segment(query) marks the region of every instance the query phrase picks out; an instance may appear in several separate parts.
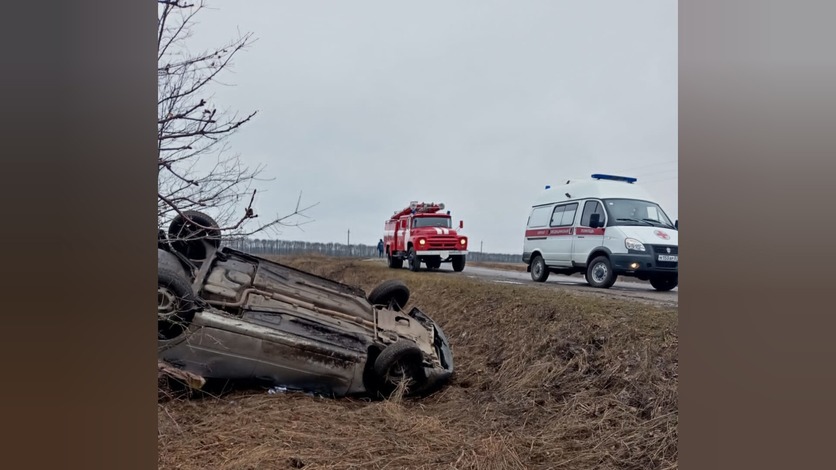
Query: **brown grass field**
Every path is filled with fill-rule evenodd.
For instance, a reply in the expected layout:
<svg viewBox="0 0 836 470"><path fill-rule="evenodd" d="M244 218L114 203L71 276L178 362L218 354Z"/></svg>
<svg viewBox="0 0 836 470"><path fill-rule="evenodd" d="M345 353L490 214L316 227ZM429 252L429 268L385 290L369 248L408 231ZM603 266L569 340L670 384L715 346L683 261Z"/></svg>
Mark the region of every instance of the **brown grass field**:
<svg viewBox="0 0 836 470"><path fill-rule="evenodd" d="M455 273L392 271L379 264L358 260L315 258L278 259L279 261L347 283L358 285L368 292L380 281L397 276L410 286L414 303L442 325L452 344L457 373L447 387L427 398L380 401L316 398L300 394L268 395L265 390L244 390L213 398L164 400L158 404L158 468L183 469L437 469L677 469L677 389L677 311L624 301L603 299L569 291L516 286L504 286L472 280Z"/></svg>

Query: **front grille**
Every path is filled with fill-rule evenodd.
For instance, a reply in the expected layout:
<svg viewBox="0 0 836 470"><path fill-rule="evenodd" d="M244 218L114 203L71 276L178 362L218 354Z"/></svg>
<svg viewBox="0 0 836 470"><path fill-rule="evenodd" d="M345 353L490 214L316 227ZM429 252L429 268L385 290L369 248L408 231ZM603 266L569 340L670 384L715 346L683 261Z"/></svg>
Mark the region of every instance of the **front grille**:
<svg viewBox="0 0 836 470"><path fill-rule="evenodd" d="M678 246L662 245L651 245L652 249L655 254L665 254L678 255ZM666 250L670 247L670 253Z"/></svg>
<svg viewBox="0 0 836 470"><path fill-rule="evenodd" d="M657 268L678 268L678 262L660 261L655 256L661 254L665 255L669 254L678 256L678 246L664 245L651 245L651 250L654 257ZM668 249L670 249L670 253L668 253Z"/></svg>
<svg viewBox="0 0 836 470"><path fill-rule="evenodd" d="M427 239L426 249L436 250L451 249L458 249L460 245L458 241L455 237L435 237Z"/></svg>

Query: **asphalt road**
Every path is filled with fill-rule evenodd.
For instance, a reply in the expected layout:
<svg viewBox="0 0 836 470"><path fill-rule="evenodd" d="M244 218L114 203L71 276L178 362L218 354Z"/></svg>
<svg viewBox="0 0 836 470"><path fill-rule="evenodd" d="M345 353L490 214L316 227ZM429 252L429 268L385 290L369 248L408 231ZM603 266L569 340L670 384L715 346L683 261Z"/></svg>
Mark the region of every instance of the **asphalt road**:
<svg viewBox="0 0 836 470"><path fill-rule="evenodd" d="M649 283L632 279L628 280L619 279L610 289L600 289L590 287L583 278L556 274L551 274L545 283L536 283L532 281L529 273L475 266L467 264L463 272L455 274L498 284L526 285L539 288L565 289L588 295L638 301L668 307L678 308L678 287L668 292L659 292L652 288ZM439 270L439 274L444 273L454 274L450 263L444 263ZM373 259L385 264L385 259ZM422 265L422 272L426 269Z"/></svg>

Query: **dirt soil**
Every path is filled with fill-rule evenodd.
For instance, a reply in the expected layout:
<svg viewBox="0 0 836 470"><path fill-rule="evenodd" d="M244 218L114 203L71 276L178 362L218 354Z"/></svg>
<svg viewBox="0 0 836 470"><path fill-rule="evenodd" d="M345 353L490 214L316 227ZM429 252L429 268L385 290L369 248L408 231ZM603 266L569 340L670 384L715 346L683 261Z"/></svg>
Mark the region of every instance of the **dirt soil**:
<svg viewBox="0 0 836 470"><path fill-rule="evenodd" d="M282 262L370 290L384 279L396 277L410 285L413 303L440 323L451 340L457 370L451 385L427 398L369 402L364 400L316 398L300 394L269 394L263 389L241 390L215 398L161 400L158 415L159 468L196 469L385 469L526 469L677 469L677 424L678 344L676 311L628 301L592 298L567 292L483 283L457 275L439 276L423 272L393 271L374 262L316 258L277 258Z"/></svg>

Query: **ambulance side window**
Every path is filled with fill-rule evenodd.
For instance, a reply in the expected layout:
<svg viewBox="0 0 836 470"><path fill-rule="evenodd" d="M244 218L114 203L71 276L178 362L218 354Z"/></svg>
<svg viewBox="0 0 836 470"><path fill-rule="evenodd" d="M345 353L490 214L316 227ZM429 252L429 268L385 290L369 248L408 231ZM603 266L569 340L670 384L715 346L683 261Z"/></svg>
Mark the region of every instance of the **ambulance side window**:
<svg viewBox="0 0 836 470"><path fill-rule="evenodd" d="M588 227L590 226L590 219L592 214L598 214L602 223L605 219L605 216L603 208L599 201L587 201L585 204L580 223L581 226Z"/></svg>
<svg viewBox="0 0 836 470"><path fill-rule="evenodd" d="M549 219L549 214L552 207L547 206L543 207L538 207L533 209L528 221L528 227L543 227L547 226Z"/></svg>
<svg viewBox="0 0 836 470"><path fill-rule="evenodd" d="M578 207L578 203L572 203L555 207L555 209L552 215L551 224L552 227L560 227L573 225Z"/></svg>
<svg viewBox="0 0 836 470"><path fill-rule="evenodd" d="M550 226L554 227L555 226L559 226L562 218L563 213L565 210L565 206L556 206L551 219Z"/></svg>

